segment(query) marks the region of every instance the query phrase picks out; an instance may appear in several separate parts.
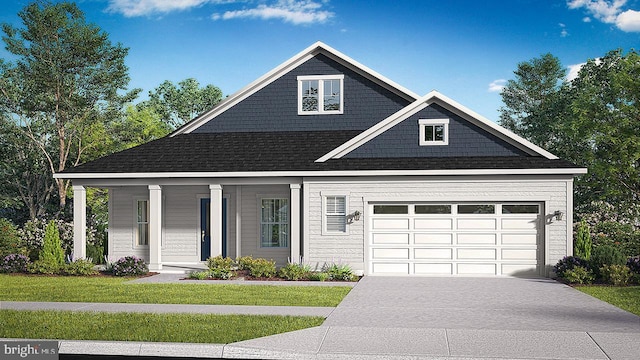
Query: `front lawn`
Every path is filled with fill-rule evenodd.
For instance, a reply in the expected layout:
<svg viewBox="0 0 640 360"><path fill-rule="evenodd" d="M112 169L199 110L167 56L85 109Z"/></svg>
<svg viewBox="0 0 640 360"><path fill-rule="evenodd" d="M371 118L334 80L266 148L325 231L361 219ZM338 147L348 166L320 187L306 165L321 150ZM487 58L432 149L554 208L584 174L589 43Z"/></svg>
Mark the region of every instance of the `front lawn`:
<svg viewBox="0 0 640 360"><path fill-rule="evenodd" d="M336 307L352 288L339 286L333 287L247 285L205 284L124 284L131 279L103 277L61 277L10 275L0 274L0 300L5 301L73 302L135 303L178 304L246 305L281 306L315 306Z"/></svg>
<svg viewBox="0 0 640 360"><path fill-rule="evenodd" d="M640 316L640 286L620 287L596 286L578 286L576 289L625 310Z"/></svg>
<svg viewBox="0 0 640 360"><path fill-rule="evenodd" d="M224 344L308 328L321 325L324 319L320 317L312 317L237 315L124 313L77 312L65 311L30 311L0 310L0 338L56 339L81 340L168 342L212 343Z"/></svg>

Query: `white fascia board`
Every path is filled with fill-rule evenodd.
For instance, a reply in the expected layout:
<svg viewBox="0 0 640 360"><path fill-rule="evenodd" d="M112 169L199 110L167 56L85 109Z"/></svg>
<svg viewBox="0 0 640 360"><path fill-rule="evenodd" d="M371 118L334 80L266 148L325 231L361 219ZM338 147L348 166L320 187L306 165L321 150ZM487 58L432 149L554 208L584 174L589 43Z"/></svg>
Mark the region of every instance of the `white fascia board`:
<svg viewBox="0 0 640 360"><path fill-rule="evenodd" d="M335 171L284 171L262 172L190 172L168 173L84 173L54 174L54 178L75 179L147 179L170 178L219 178L240 177L244 178L261 177L298 177L321 176L386 176L391 175L395 176L416 175L545 175L578 175L587 173L587 168L553 168L551 169L470 169L448 170L357 170Z"/></svg>
<svg viewBox="0 0 640 360"><path fill-rule="evenodd" d="M169 135L174 136L191 132L221 113L229 109L290 71L323 51L332 59L346 66L352 70L385 87L397 94L409 100L417 99L419 96L413 92L399 85L365 66L323 43L318 41L267 73L237 92L224 99L212 109L202 114L197 118L184 125Z"/></svg>

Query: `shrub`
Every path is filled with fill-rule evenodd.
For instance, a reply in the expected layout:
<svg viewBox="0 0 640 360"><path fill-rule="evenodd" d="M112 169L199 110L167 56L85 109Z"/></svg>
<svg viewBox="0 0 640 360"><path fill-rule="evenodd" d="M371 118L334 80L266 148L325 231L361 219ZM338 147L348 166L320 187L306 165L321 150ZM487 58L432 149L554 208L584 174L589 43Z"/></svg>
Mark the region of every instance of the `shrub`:
<svg viewBox="0 0 640 360"><path fill-rule="evenodd" d="M209 277L215 279L226 280L230 279L233 275L233 271L229 271L221 269L214 269L209 271Z"/></svg>
<svg viewBox="0 0 640 360"><path fill-rule="evenodd" d="M94 264L99 264L104 257L104 248L101 246L95 245L87 242L86 247L86 254L88 259L92 259Z"/></svg>
<svg viewBox="0 0 640 360"><path fill-rule="evenodd" d="M558 261L558 263L553 267L554 271L559 278L563 278L566 271L571 270L578 266L587 267L589 262L576 256L567 256L562 259Z"/></svg>
<svg viewBox="0 0 640 360"><path fill-rule="evenodd" d="M310 272L310 266L303 264L290 263L278 270L279 277L280 277L286 280L293 280L293 281L302 279L307 278Z"/></svg>
<svg viewBox="0 0 640 360"><path fill-rule="evenodd" d="M112 268L113 275L118 276L134 276L147 274L149 272L148 267L144 260L139 258L135 256L129 256L118 259L113 265Z"/></svg>
<svg viewBox="0 0 640 360"><path fill-rule="evenodd" d="M249 268L250 264L254 262L254 260L252 256L245 256L243 257L238 257L236 260L237 265L239 270L249 270Z"/></svg>
<svg viewBox="0 0 640 360"><path fill-rule="evenodd" d="M61 273L65 275L78 276L84 276L93 275L98 272L94 269L94 264L91 260L85 259L77 259L77 260L70 262L62 267L61 268Z"/></svg>
<svg viewBox="0 0 640 360"><path fill-rule="evenodd" d="M18 229L18 234L22 241L28 252L28 256L33 260L37 260L40 252L43 246L46 228L50 222L44 219L34 219L26 222L22 228ZM73 224L62 220L50 220L55 222L58 228L62 248L65 254L70 254L73 247ZM93 243L93 232L89 231L87 233L87 243Z"/></svg>
<svg viewBox="0 0 640 360"><path fill-rule="evenodd" d="M625 265L627 261L625 257L619 249L613 246L607 245L602 245L604 246L599 246L594 249L591 260L589 261L590 267L593 271L599 277L601 276L600 272L600 268L607 265Z"/></svg>
<svg viewBox="0 0 640 360"><path fill-rule="evenodd" d="M575 266L575 267L564 272L563 278L570 283L575 284L589 284L593 282L594 278L593 272L587 268L583 266Z"/></svg>
<svg viewBox="0 0 640 360"><path fill-rule="evenodd" d="M61 246L59 231L56 224L53 220L48 223L46 228L45 233L42 249L40 252L39 259L46 263L57 264L60 266L64 264L64 253Z"/></svg>
<svg viewBox="0 0 640 360"><path fill-rule="evenodd" d="M21 239L18 234L17 229L10 221L4 218L0 218L0 258L12 254L26 254L26 249L23 245Z"/></svg>
<svg viewBox="0 0 640 360"><path fill-rule="evenodd" d="M276 275L276 268L275 261L260 258L258 259L254 259L246 265L250 276L258 278L270 278Z"/></svg>
<svg viewBox="0 0 640 360"><path fill-rule="evenodd" d="M579 223L577 231L575 244L574 249L575 255L583 259L589 260L591 256L592 248L592 242L589 230L588 224L584 220Z"/></svg>
<svg viewBox="0 0 640 360"><path fill-rule="evenodd" d="M29 259L25 255L19 254L11 254L4 257L0 262L0 272L5 273L24 273L27 271L27 267L29 263Z"/></svg>
<svg viewBox="0 0 640 360"><path fill-rule="evenodd" d="M194 272L190 272L188 276L189 279L202 280L208 279L210 276L210 272L208 271L192 271Z"/></svg>
<svg viewBox="0 0 640 360"><path fill-rule="evenodd" d="M629 258L627 262L627 265L631 272L636 274L640 275L640 257L637 257L633 258Z"/></svg>
<svg viewBox="0 0 640 360"><path fill-rule="evenodd" d="M632 274L629 268L625 265L605 265L599 269L602 279L607 283L617 286L624 286L628 284L631 279Z"/></svg>
<svg viewBox="0 0 640 360"><path fill-rule="evenodd" d="M329 276L327 273L323 272L311 272L310 274L309 272L308 279L311 281L325 281L329 280Z"/></svg>
<svg viewBox="0 0 640 360"><path fill-rule="evenodd" d="M218 279L229 279L233 273L234 263L233 259L227 257L217 256L215 257L211 257L207 259L207 265L210 271L209 270L210 277Z"/></svg>
<svg viewBox="0 0 640 360"><path fill-rule="evenodd" d="M333 264L327 266L323 269L328 275L331 280L346 281L355 281L356 277L353 272L350 266L345 264L342 265L333 263Z"/></svg>
<svg viewBox="0 0 640 360"><path fill-rule="evenodd" d="M27 265L27 272L34 274L47 274L49 275L58 274L61 272L61 268L65 265L49 260L38 260L34 262Z"/></svg>

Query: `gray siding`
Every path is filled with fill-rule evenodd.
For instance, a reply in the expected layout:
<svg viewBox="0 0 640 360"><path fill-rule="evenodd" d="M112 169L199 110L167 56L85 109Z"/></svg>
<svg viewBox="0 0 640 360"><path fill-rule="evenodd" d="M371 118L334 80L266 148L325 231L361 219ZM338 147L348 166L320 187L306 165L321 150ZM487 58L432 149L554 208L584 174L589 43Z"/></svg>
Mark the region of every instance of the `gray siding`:
<svg viewBox="0 0 640 360"><path fill-rule="evenodd" d="M122 257L132 255L145 259L148 263L149 257L149 251L148 246L138 246L134 244L135 218L135 213L136 201L139 199L149 199L149 193L147 187L124 187L122 188L111 188L109 192L110 209L109 220L109 237L108 256L110 260L114 261Z"/></svg>
<svg viewBox="0 0 640 360"><path fill-rule="evenodd" d="M370 158L393 157L445 157L490 156L527 156L527 154L484 130L474 125L437 105L433 104L398 124L345 156L345 158ZM419 119L449 119L449 145L419 146Z"/></svg>
<svg viewBox="0 0 640 360"><path fill-rule="evenodd" d="M493 178L473 178L450 180L413 179L409 181L375 180L350 181L345 179L319 182L305 182L304 187L307 195L308 213L305 242L307 246L304 252L305 262L315 266L321 266L325 263L338 262L350 264L354 270L364 270L366 259L367 228L368 202L374 201L405 202L463 202L484 201L503 202L510 201L545 202L548 208L544 210L549 214L559 209L568 215L572 214L571 203L567 196L567 184L573 180L546 179L542 178L536 180L511 177ZM363 214L361 220L349 225L348 235L322 235L322 197L323 191L333 195L342 193L349 196L349 214L357 210ZM568 216L562 221L553 221L540 230L545 240L545 263L548 270L560 259L568 254L567 221Z"/></svg>
<svg viewBox="0 0 640 360"><path fill-rule="evenodd" d="M407 101L323 55L317 55L241 102L195 130L194 133L209 132L247 132L280 131L332 130L362 130L366 129L409 104ZM335 75L344 73L344 113L337 115L298 115L297 75Z"/></svg>

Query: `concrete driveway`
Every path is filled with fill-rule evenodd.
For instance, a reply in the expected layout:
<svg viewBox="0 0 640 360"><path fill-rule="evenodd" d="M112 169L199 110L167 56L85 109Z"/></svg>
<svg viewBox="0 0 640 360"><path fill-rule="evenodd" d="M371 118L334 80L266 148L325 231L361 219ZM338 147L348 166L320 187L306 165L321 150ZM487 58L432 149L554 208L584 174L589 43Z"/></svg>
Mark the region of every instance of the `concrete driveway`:
<svg viewBox="0 0 640 360"><path fill-rule="evenodd" d="M448 278L364 277L319 327L230 344L225 347L225 355L230 357L272 359L465 359L566 359L637 360L640 352L640 317L593 298L574 289L549 279L491 278Z"/></svg>

